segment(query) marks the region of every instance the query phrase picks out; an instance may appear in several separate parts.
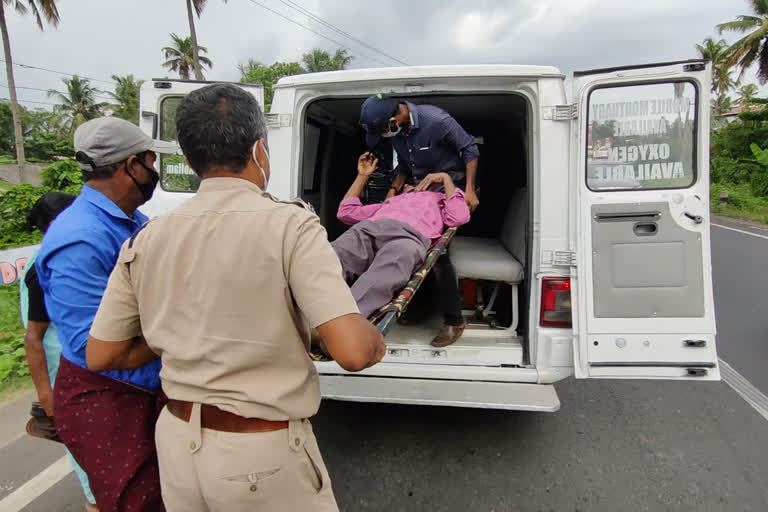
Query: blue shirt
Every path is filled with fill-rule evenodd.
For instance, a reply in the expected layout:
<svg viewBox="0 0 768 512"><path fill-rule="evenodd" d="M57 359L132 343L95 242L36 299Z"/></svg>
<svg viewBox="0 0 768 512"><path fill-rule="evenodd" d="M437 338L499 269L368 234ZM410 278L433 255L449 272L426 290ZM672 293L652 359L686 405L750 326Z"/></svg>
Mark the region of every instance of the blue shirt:
<svg viewBox="0 0 768 512"><path fill-rule="evenodd" d="M479 152L475 139L462 128L455 119L442 109L431 105L416 105L406 101L412 120L411 126L390 139L398 157L397 175L412 176L417 183L429 173L438 172L448 173L455 182L463 182L466 177L466 164L478 158Z"/></svg>
<svg viewBox="0 0 768 512"><path fill-rule="evenodd" d="M39 280L44 293L45 303L51 322L56 325L62 348L62 357L86 369L85 350L90 329L123 243L149 219L137 209L130 218L112 201L103 194L88 186L83 186L81 193L73 203L54 220L44 237L41 248L35 262ZM159 389L160 360L157 360L139 369L103 372L103 375L150 389Z"/></svg>

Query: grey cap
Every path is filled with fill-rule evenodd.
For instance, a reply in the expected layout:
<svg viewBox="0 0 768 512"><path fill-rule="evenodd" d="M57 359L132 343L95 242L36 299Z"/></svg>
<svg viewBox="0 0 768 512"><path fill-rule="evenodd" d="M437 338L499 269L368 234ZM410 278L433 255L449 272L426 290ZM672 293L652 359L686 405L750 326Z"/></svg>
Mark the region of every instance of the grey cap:
<svg viewBox="0 0 768 512"><path fill-rule="evenodd" d="M145 151L152 151L160 153L173 153L173 145L163 141L154 140L148 136L137 126L123 119L112 117L102 117L85 122L77 128L74 134L74 148L77 156L81 151L84 155L77 158L82 167L89 171L92 167L101 167L120 162Z"/></svg>

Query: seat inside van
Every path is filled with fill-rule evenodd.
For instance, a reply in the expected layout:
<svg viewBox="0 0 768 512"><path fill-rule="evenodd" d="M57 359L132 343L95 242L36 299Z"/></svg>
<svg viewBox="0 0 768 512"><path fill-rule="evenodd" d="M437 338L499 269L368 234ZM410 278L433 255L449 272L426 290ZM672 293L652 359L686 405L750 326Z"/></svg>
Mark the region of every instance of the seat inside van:
<svg viewBox="0 0 768 512"><path fill-rule="evenodd" d="M436 95L397 97L416 104L431 104L447 110L476 140L480 153L477 181L480 206L468 224L461 227L449 248L450 257L460 280L467 323L465 333L455 344L440 350L430 349L429 344L442 325L442 316L435 306L434 293L428 278L409 306L407 324L395 326L386 338L390 355L403 351L403 362L411 361L414 350L425 349L425 354L419 362L462 364L525 365L528 358L525 341L527 318L529 205L527 200L529 167L528 156L529 104L523 96L494 94ZM301 181L302 199L312 204L328 232L329 240L334 240L348 228L336 218L336 209L355 177L358 156L366 151L364 132L358 123L360 108L365 97L347 97L320 98L307 106L303 117Z"/></svg>

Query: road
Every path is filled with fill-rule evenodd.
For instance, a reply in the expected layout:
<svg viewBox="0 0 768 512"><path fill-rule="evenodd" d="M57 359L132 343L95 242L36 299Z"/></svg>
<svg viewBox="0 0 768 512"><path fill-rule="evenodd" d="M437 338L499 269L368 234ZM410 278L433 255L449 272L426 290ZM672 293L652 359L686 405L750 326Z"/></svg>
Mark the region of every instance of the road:
<svg viewBox="0 0 768 512"><path fill-rule="evenodd" d="M346 511L667 511L768 511L768 422L724 383L680 383L633 381L566 381L557 385L563 409L553 414L325 402L314 422L341 508ZM768 257L768 240L713 226L712 233L714 283L718 318L719 355L764 393L768 394L768 342L768 313ZM0 410L0 509L6 496L19 496L18 489L46 467L48 473L32 481L29 497L37 496L22 511L82 511L82 498L73 474L57 473L62 452L57 445L23 437L13 440L20 419L24 420L27 404L22 402ZM717 219L731 227L744 230L745 225ZM3 438L12 440L3 447Z"/></svg>

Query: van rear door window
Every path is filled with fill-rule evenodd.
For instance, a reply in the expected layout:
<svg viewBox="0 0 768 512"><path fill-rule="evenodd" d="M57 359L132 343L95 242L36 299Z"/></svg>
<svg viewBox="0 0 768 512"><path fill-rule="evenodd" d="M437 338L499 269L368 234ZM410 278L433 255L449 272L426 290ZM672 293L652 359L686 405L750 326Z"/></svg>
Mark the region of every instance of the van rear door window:
<svg viewBox="0 0 768 512"><path fill-rule="evenodd" d="M196 192L201 180L197 175L184 161L184 157L180 155L173 155L161 154L159 164L162 188L167 191L176 192ZM160 140L177 141L176 122L176 111L184 96L169 96L160 101Z"/></svg>
<svg viewBox="0 0 768 512"><path fill-rule="evenodd" d="M593 191L687 188L695 182L696 176L697 90L691 82L673 82L597 88L590 92L588 99L587 170L587 185Z"/></svg>

